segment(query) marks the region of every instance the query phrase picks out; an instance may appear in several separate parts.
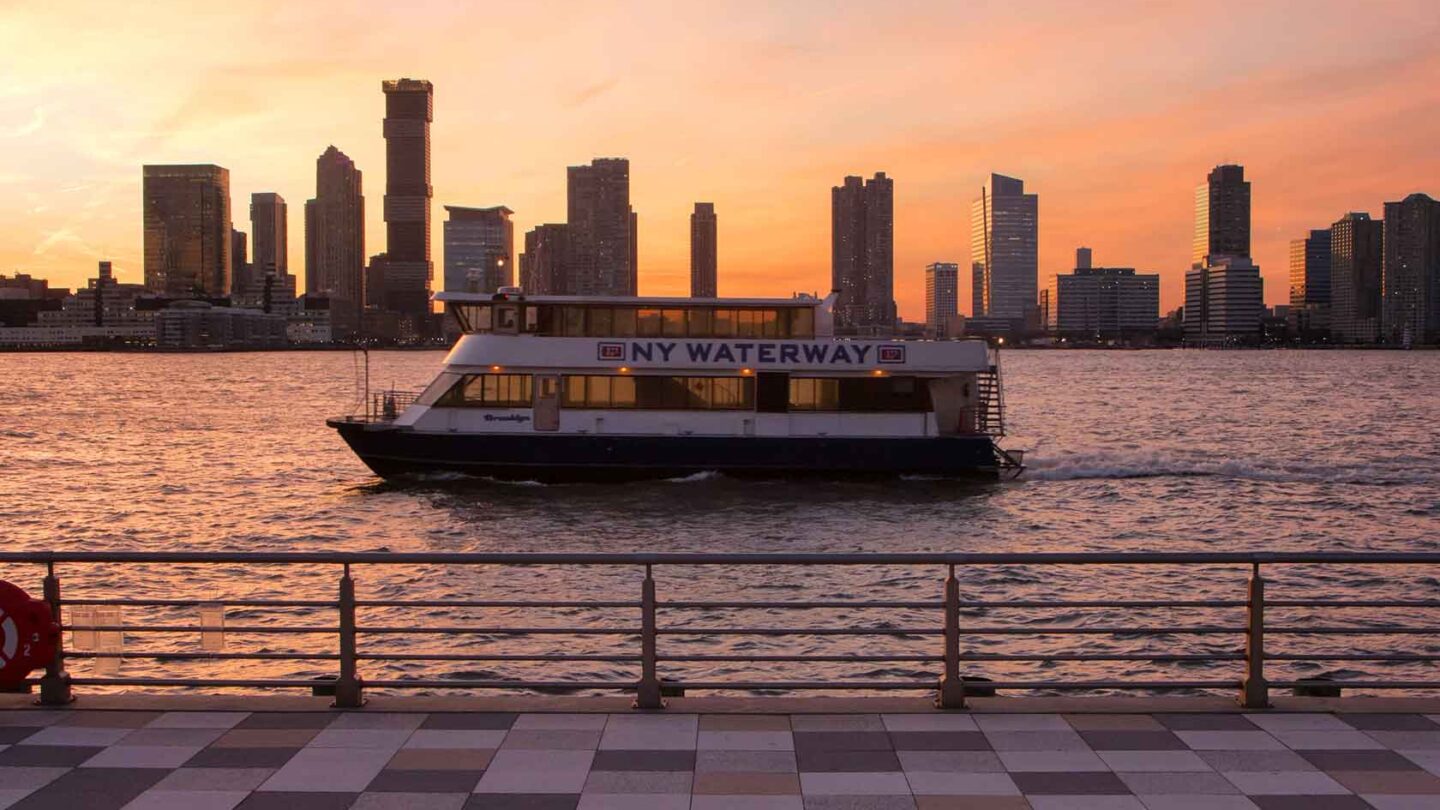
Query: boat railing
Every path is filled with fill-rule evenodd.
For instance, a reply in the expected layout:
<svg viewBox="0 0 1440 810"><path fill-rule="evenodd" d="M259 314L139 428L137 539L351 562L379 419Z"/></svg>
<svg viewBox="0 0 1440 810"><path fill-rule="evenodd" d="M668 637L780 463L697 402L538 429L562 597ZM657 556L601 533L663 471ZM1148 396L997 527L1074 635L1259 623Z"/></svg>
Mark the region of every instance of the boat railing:
<svg viewBox="0 0 1440 810"><path fill-rule="evenodd" d="M1332 682L1310 676L1325 662L1373 662L1379 671L1412 665L1428 675L1440 658L1430 641L1440 632L1433 595L1388 599L1380 588L1408 574L1421 589L1440 572L1440 553L757 553L0 552L0 573L23 587L36 584L70 636L34 685L43 704L67 703L83 687L313 689L321 678L339 707L361 706L366 689L421 690L630 691L638 708L661 708L666 693L693 691L931 691L941 708L962 708L968 695L1002 692L1229 691L1247 708L1265 707L1276 689L1440 690L1437 678L1364 676ZM583 583L557 595L470 592L462 599L443 587L409 593L392 578L363 595L357 586L367 568L408 566L403 582L434 581L459 569L476 581L486 572L517 578L528 567L547 566ZM759 582L748 593L746 570L793 571L818 582L841 567L904 568L906 598L867 599L853 591L819 598L779 598ZM144 572L149 593L160 570L184 579L206 565L235 579L236 598L211 594L197 598L129 596L121 584L132 565ZM306 662L305 677L189 677L164 668L204 659L232 662ZM1009 593L1004 582L1050 583L1078 567L1090 578L1119 577L1127 595L1110 598L1054 598L1055 588ZM783 679L772 674L782 665L873 663L887 677ZM66 672L75 659L91 659L91 667L115 658L148 659L162 674L140 677ZM994 638L1047 638L1055 646L1016 652L979 651ZM94 642L105 634L172 639L168 646L118 649ZM1179 585L1201 573L1234 593L1200 599ZM1056 667L1121 665L1119 677L1061 677ZM841 636L865 640L860 649L815 653L817 639ZM266 589L292 595L320 584L334 599L260 598ZM1371 592L1337 598L1330 589L1346 574ZM442 639L445 651L414 651L385 641ZM504 665L523 661L541 668L539 677L505 677ZM588 678L557 675L576 663L605 665ZM1023 673L987 682L976 674L986 665ZM224 635L254 640L254 648L234 650L215 640ZM1159 599L1139 599L1141 582L1178 595ZM605 652L580 651L578 638L607 638ZM685 676L686 665L720 666L718 676ZM697 644L727 637L746 640L717 652ZM91 584L79 595L62 590L62 575L79 580ZM263 585L241 577L239 565L261 567ZM1168 677L1132 677L1131 672L1176 666ZM363 676L368 665L400 674L372 679ZM301 650L280 647L285 636L308 639ZM469 612L478 610L508 618L477 623ZM1378 637L1400 642L1401 649L1372 649ZM121 609L154 617L155 621L125 621ZM176 612L198 611L198 619L163 620ZM910 643L908 653L884 648L884 641ZM1266 594L1271 578L1281 586L1280 599ZM227 610L246 618L234 625L223 620ZM536 610L552 612L549 623L532 618ZM659 588L656 574L678 576ZM597 598L604 588L629 595ZM436 673L444 663L469 669ZM1118 648L1101 640L1134 642ZM797 623L776 616L810 617Z"/></svg>
<svg viewBox="0 0 1440 810"><path fill-rule="evenodd" d="M370 391L356 411L342 418L343 421L362 423L383 423L392 422L423 395L423 390L409 390L389 389L381 391Z"/></svg>

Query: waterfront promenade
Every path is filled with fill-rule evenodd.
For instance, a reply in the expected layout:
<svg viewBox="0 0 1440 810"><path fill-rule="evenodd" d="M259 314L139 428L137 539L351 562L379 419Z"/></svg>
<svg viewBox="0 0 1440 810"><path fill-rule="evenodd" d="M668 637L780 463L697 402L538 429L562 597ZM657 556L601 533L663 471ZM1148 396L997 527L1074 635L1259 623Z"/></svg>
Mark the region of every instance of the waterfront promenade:
<svg viewBox="0 0 1440 810"><path fill-rule="evenodd" d="M1035 699L975 698L970 712L940 712L918 699L677 699L663 712L631 712L624 699L502 698L375 698L362 710L332 711L324 698L93 696L62 709L33 707L27 695L0 696L0 808L247 810L354 808L545 810L939 810L953 808L1114 810L1345 809L1413 810L1440 807L1440 701L1412 698L1278 699L1272 711L1243 713L1225 698Z"/></svg>

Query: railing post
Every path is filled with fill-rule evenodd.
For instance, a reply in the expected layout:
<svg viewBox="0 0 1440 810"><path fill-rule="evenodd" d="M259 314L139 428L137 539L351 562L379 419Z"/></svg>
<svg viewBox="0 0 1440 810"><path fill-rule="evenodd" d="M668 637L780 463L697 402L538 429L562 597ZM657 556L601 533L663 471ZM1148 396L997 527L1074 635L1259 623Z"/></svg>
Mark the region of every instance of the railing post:
<svg viewBox="0 0 1440 810"><path fill-rule="evenodd" d="M663 709L665 705L657 672L656 594L651 565L647 564L645 568L645 577L642 584L641 615L641 657L642 671L640 680L637 685L637 694L633 706L638 709Z"/></svg>
<svg viewBox="0 0 1440 810"><path fill-rule="evenodd" d="M339 642L340 672L335 687L333 706L339 708L357 708L365 704L362 681L358 675L356 659L357 652L356 613L354 582L350 574L350 565L345 563L339 586Z"/></svg>
<svg viewBox="0 0 1440 810"><path fill-rule="evenodd" d="M939 683L935 705L942 709L965 709L965 696L964 683L959 674L959 588L955 573L955 566L950 564L944 586L944 620L943 624L944 648L944 670Z"/></svg>
<svg viewBox="0 0 1440 810"><path fill-rule="evenodd" d="M45 674L40 681L40 695L38 703L42 705L65 705L75 701L71 686L71 678L65 668L64 649L64 634L62 630L56 640L54 657L46 666ZM47 563L47 574L43 581L43 597L50 607L53 619L58 624L62 624L60 584L55 572L54 563Z"/></svg>
<svg viewBox="0 0 1440 810"><path fill-rule="evenodd" d="M1239 700L1242 707L1249 709L1269 708L1268 687L1264 672L1264 581L1260 574L1259 563L1253 563L1248 589L1246 645L1245 659L1246 669L1241 685Z"/></svg>

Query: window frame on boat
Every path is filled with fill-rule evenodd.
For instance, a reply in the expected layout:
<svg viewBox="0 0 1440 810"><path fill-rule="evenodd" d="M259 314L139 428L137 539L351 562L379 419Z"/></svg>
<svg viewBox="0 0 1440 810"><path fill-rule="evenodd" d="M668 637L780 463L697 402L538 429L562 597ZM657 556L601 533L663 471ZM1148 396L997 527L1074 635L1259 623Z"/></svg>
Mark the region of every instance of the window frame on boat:
<svg viewBox="0 0 1440 810"><path fill-rule="evenodd" d="M721 339L736 338L809 339L816 338L815 306L737 306L644 304L538 303L508 301L492 303L450 303L449 309L464 333L488 333L501 331L494 323L493 309L499 304L517 308L516 321L522 333L554 337L632 337Z"/></svg>
<svg viewBox="0 0 1440 810"><path fill-rule="evenodd" d="M451 387L435 401L435 407L478 408L502 409L507 408L529 408L533 406L534 375L530 373L477 373L460 375Z"/></svg>
<svg viewBox="0 0 1440 810"><path fill-rule="evenodd" d="M561 407L567 409L753 411L755 406L755 380L750 376L588 374L565 374L561 391Z"/></svg>

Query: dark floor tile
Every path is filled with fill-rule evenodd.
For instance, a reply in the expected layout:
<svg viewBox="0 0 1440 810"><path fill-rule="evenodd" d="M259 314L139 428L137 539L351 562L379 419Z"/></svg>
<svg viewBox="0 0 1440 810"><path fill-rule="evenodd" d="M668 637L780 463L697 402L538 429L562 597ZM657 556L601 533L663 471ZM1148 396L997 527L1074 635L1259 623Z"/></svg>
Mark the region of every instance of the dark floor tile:
<svg viewBox="0 0 1440 810"><path fill-rule="evenodd" d="M0 752L0 767L74 767L94 756L104 749L99 747L26 745L14 745Z"/></svg>
<svg viewBox="0 0 1440 810"><path fill-rule="evenodd" d="M429 770L410 770L389 769L381 771L367 787L365 792L424 793L471 793L484 772L478 771Z"/></svg>
<svg viewBox="0 0 1440 810"><path fill-rule="evenodd" d="M846 751L802 750L797 753L798 770L802 772L871 772L898 771L902 769L898 758L893 751Z"/></svg>
<svg viewBox="0 0 1440 810"><path fill-rule="evenodd" d="M576 810L580 799L579 795L557 794L477 794L471 796L464 806L464 810Z"/></svg>
<svg viewBox="0 0 1440 810"><path fill-rule="evenodd" d="M288 762L300 749L275 747L261 748L244 748L210 747L197 752L183 767L240 768L267 768L278 769Z"/></svg>
<svg viewBox="0 0 1440 810"><path fill-rule="evenodd" d="M234 729L324 729L341 714L328 712L258 712L252 714L236 725Z"/></svg>
<svg viewBox="0 0 1440 810"><path fill-rule="evenodd" d="M509 730L518 715L511 713L438 713L429 715L422 723L421 728L428 729L461 730Z"/></svg>
<svg viewBox="0 0 1440 810"><path fill-rule="evenodd" d="M1387 750L1305 750L1296 752L1304 759L1322 770L1333 771L1399 771L1420 770L1419 766L1397 753Z"/></svg>
<svg viewBox="0 0 1440 810"><path fill-rule="evenodd" d="M696 751L676 750L599 750L596 754L591 766L591 771L691 771L695 769Z"/></svg>
<svg viewBox="0 0 1440 810"><path fill-rule="evenodd" d="M1152 716L1169 730L1227 730L1254 731L1258 728L1242 715L1238 714L1179 713L1175 714L1156 714Z"/></svg>
<svg viewBox="0 0 1440 810"><path fill-rule="evenodd" d="M1349 795L1297 795L1293 796L1249 796L1248 798L1262 810L1373 810L1372 805L1357 796Z"/></svg>
<svg viewBox="0 0 1440 810"><path fill-rule="evenodd" d="M65 773L54 781L13 805L13 810L118 810L164 778L170 772L164 769L79 768Z"/></svg>
<svg viewBox="0 0 1440 810"><path fill-rule="evenodd" d="M237 806L236 810L348 810L361 794L354 793L313 792L254 792Z"/></svg>
<svg viewBox="0 0 1440 810"><path fill-rule="evenodd" d="M1425 716L1417 714L1367 714L1361 713L1353 714L1348 713L1335 715L1343 722L1357 729L1363 730L1406 731L1440 731L1440 725Z"/></svg>
<svg viewBox="0 0 1440 810"><path fill-rule="evenodd" d="M161 716L162 712L129 711L78 710L71 710L64 719L58 721L55 726L74 726L100 728L141 728Z"/></svg>
<svg viewBox="0 0 1440 810"><path fill-rule="evenodd" d="M890 732L890 737L895 750L920 751L960 750L964 751L991 750L991 744L983 732L955 731L924 731L922 732Z"/></svg>
<svg viewBox="0 0 1440 810"><path fill-rule="evenodd" d="M797 732L793 734L795 750L893 750L890 735L883 731L873 732L845 731L847 732Z"/></svg>
<svg viewBox="0 0 1440 810"><path fill-rule="evenodd" d="M42 729L38 727L16 727L0 726L0 745L7 745L17 743L27 738Z"/></svg>
<svg viewBox="0 0 1440 810"><path fill-rule="evenodd" d="M1113 772L1010 772L1010 776L1023 793L1029 795L1130 795L1130 790Z"/></svg>
<svg viewBox="0 0 1440 810"><path fill-rule="evenodd" d="M1081 736L1093 750L1129 751L1188 750L1188 746L1171 732L1167 731L1098 730L1080 732Z"/></svg>

